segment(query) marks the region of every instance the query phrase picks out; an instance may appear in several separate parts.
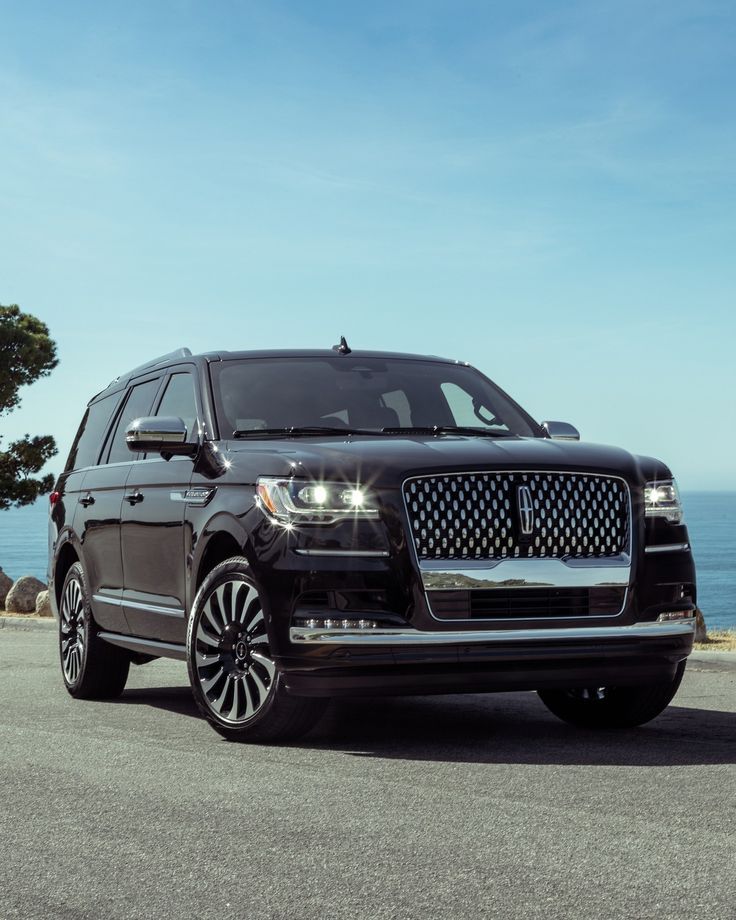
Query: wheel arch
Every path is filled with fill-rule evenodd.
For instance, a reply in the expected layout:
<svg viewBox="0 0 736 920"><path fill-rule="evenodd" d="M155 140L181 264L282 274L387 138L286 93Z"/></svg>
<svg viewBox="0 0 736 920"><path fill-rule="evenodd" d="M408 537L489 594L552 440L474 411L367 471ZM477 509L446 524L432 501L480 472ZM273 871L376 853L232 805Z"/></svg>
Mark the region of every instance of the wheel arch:
<svg viewBox="0 0 736 920"><path fill-rule="evenodd" d="M82 561L81 549L77 545L71 533L67 533L61 544L57 549L52 577L53 589L53 598L55 602L57 612L61 599L61 594L65 578L69 570L74 563Z"/></svg>
<svg viewBox="0 0 736 920"><path fill-rule="evenodd" d="M190 607L199 588L207 575L220 563L234 556L244 556L251 563L254 555L247 534L238 521L227 515L219 515L210 522L205 529L193 556L192 572L190 586Z"/></svg>

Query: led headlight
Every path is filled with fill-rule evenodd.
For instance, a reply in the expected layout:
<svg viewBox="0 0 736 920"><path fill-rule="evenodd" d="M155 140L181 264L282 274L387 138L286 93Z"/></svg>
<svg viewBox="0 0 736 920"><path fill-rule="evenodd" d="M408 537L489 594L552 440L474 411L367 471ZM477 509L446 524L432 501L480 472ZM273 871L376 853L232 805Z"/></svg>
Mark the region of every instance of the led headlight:
<svg viewBox="0 0 736 920"><path fill-rule="evenodd" d="M281 523L333 523L338 520L361 518L377 518L379 513L373 496L362 486L336 482L313 482L260 477L257 483L257 493L259 504L270 517Z"/></svg>
<svg viewBox="0 0 736 920"><path fill-rule="evenodd" d="M683 515L679 492L675 480L646 482L644 490L645 506L645 513L647 517L661 517L672 523L680 523Z"/></svg>

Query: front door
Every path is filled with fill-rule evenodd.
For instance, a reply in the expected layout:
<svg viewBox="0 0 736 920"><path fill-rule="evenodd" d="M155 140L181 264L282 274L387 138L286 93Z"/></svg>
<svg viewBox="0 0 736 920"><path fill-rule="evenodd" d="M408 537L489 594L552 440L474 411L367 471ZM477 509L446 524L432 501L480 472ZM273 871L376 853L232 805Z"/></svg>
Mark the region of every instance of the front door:
<svg viewBox="0 0 736 920"><path fill-rule="evenodd" d="M126 485L122 511L121 541L124 579L123 601L126 617L133 635L184 644L186 637L186 569L184 533L185 493L192 477L192 461L186 457L173 457L168 462L159 455L149 456L133 466ZM190 372L177 370L169 375L155 416L179 417L186 423L188 439L195 440L198 436L198 415L194 379Z"/></svg>

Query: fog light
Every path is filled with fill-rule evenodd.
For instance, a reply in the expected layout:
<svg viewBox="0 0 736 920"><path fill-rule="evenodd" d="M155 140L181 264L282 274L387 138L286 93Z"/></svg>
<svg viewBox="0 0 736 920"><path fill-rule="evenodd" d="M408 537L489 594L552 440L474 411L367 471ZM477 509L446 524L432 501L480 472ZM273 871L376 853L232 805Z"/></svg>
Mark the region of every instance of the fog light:
<svg viewBox="0 0 736 920"><path fill-rule="evenodd" d="M658 617L658 622L665 622L674 620L689 619L693 618L695 615L693 611L687 610L682 610L678 611L669 611L661 613Z"/></svg>
<svg viewBox="0 0 736 920"><path fill-rule="evenodd" d="M294 625L298 627L313 629L336 630L359 630L374 629L378 627L378 622L374 620L362 619L338 619L331 618L319 619L311 617L306 619L300 619L295 621Z"/></svg>

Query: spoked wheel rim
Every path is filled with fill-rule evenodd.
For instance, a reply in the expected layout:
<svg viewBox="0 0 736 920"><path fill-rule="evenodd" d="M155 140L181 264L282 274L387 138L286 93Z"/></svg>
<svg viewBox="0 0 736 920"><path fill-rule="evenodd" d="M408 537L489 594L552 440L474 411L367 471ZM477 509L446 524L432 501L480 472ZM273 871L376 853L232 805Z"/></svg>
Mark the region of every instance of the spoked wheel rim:
<svg viewBox="0 0 736 920"><path fill-rule="evenodd" d="M254 586L240 579L231 579L215 588L205 600L196 628L194 648L194 665L202 695L210 709L217 718L229 724L241 724L253 718L265 705L275 685L276 667L272 659L260 597Z"/></svg>
<svg viewBox="0 0 736 920"><path fill-rule="evenodd" d="M84 597L81 585L76 578L72 578L66 585L62 599L60 611L61 654L63 675L69 684L74 684L78 678L82 667L85 643L85 628Z"/></svg>

